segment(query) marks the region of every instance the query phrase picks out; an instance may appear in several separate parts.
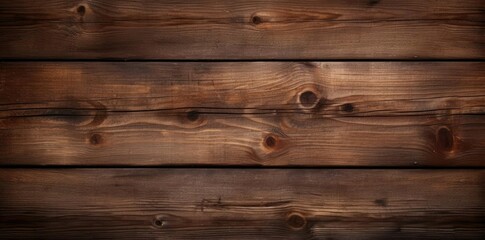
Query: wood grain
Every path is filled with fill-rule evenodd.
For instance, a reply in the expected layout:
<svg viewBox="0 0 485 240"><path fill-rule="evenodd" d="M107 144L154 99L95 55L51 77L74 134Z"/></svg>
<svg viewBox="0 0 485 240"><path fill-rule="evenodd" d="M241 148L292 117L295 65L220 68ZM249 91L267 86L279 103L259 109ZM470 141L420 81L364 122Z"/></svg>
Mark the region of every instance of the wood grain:
<svg viewBox="0 0 485 240"><path fill-rule="evenodd" d="M478 239L485 234L484 187L485 170L377 170L245 169L33 169L0 169L0 235L1 239L30 238L55 239L209 239L381 239Z"/></svg>
<svg viewBox="0 0 485 240"><path fill-rule="evenodd" d="M74 62L50 63L38 62L22 63L13 62L0 64L2 84L0 99L0 141L1 165L113 165L139 166L172 165L365 166L485 166L485 64L468 62L344 62L319 62L303 63L281 62L157 63L96 63Z"/></svg>
<svg viewBox="0 0 485 240"><path fill-rule="evenodd" d="M484 22L485 3L481 0L444 0L438 1L404 0L397 1L385 0L309 0L305 1L293 0L280 1L238 0L229 1L207 0L186 1L176 0L136 0L126 1L94 0L86 1L46 0L42 1L26 0L7 1L2 0L0 6L0 58L41 59L245 59L460 59L483 59L485 55L483 40L485 31Z"/></svg>

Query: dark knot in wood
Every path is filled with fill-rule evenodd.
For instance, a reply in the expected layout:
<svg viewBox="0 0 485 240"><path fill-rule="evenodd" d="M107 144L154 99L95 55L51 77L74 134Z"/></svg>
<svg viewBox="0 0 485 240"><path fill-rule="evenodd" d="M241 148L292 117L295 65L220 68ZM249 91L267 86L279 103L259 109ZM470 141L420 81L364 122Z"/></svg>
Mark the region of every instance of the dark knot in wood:
<svg viewBox="0 0 485 240"><path fill-rule="evenodd" d="M447 127L440 127L437 132L436 137L437 145L440 150L445 151L451 151L453 148L454 142L454 138L451 130Z"/></svg>
<svg viewBox="0 0 485 240"><path fill-rule="evenodd" d="M187 112L187 118L188 120L193 122L198 120L199 118L199 112L194 110Z"/></svg>
<svg viewBox="0 0 485 240"><path fill-rule="evenodd" d="M86 7L82 5L81 5L77 8L77 12L80 16L84 16L86 11Z"/></svg>
<svg viewBox="0 0 485 240"><path fill-rule="evenodd" d="M265 147L269 148L273 148L275 147L277 143L277 139L273 135L269 135L265 137L264 142Z"/></svg>
<svg viewBox="0 0 485 240"><path fill-rule="evenodd" d="M369 0L368 3L369 6L373 6L379 3L381 1L379 0Z"/></svg>
<svg viewBox="0 0 485 240"><path fill-rule="evenodd" d="M304 216L299 213L290 213L287 218L287 222L288 226L294 230L299 230L305 227L305 226L307 222Z"/></svg>
<svg viewBox="0 0 485 240"><path fill-rule="evenodd" d="M97 133L93 133L95 134L92 134L89 140L92 145L97 145L102 143L103 139L101 135Z"/></svg>
<svg viewBox="0 0 485 240"><path fill-rule="evenodd" d="M153 225L158 228L160 228L165 227L163 226L167 224L166 223L163 219L159 219L158 217L153 220Z"/></svg>
<svg viewBox="0 0 485 240"><path fill-rule="evenodd" d="M354 111L354 107L351 103L347 103L340 106L341 110L342 111L350 113Z"/></svg>
<svg viewBox="0 0 485 240"><path fill-rule="evenodd" d="M261 17L257 16L253 16L251 19L251 22L256 25L261 24L262 22L262 21Z"/></svg>
<svg viewBox="0 0 485 240"><path fill-rule="evenodd" d="M316 106L318 102L319 98L318 100L317 94L312 91L304 91L306 92L302 92L299 97L299 101L302 107L309 108Z"/></svg>

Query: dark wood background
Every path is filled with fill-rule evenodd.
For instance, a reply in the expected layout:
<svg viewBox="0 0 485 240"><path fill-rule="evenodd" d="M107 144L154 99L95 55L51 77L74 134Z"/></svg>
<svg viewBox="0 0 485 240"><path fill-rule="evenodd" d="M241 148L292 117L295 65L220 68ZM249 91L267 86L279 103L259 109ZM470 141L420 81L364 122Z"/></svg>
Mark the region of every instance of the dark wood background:
<svg viewBox="0 0 485 240"><path fill-rule="evenodd" d="M481 0L449 0L433 1L411 0L193 0L43 0L0 0L0 239L485 239L485 36L485 2Z"/></svg>

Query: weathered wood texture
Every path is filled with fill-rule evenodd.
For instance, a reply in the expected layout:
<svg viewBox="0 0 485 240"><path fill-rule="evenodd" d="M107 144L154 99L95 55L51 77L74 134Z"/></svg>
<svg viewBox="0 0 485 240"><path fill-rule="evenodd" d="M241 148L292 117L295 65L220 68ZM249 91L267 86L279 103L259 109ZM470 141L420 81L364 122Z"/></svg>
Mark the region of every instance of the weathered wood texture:
<svg viewBox="0 0 485 240"><path fill-rule="evenodd" d="M0 58L12 58L33 59L37 58L78 59L120 58L141 59L380 59L437 59L441 58L456 59L483 59L485 55L483 38L485 34L485 4L483 0L446 0L434 1L412 0L288 0L284 1L274 0L263 1L255 0L198 0L194 1L174 0L134 0L126 1L98 0L81 1L51 0L36 1L32 0L0 0Z"/></svg>
<svg viewBox="0 0 485 240"><path fill-rule="evenodd" d="M323 239L477 239L485 235L484 187L485 170L299 170L227 169L49 169L1 169L0 174L0 235L1 239L20 238L66 239L86 238L145 239Z"/></svg>
<svg viewBox="0 0 485 240"><path fill-rule="evenodd" d="M1 164L82 165L189 165L197 164L242 165L371 166L485 166L485 63L460 62L432 63L428 62L322 63L265 62L185 63L89 63L82 62L58 63L15 63L0 63L0 143Z"/></svg>

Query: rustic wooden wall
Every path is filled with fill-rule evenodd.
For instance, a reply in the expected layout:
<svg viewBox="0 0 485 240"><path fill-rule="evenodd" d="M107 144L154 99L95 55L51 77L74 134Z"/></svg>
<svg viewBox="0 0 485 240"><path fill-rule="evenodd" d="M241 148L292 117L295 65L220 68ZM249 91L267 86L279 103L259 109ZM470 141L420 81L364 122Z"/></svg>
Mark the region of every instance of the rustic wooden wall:
<svg viewBox="0 0 485 240"><path fill-rule="evenodd" d="M449 0L433 1L411 0L224 0L43 0L0 0L0 239L393 239L485 239L485 2L481 0Z"/></svg>

